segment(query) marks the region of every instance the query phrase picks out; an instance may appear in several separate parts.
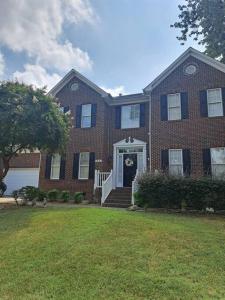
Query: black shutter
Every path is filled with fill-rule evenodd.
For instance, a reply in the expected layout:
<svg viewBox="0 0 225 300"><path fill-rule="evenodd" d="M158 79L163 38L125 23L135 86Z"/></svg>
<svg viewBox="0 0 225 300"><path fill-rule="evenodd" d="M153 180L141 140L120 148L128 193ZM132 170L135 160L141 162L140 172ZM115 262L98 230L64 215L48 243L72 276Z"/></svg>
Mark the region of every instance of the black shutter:
<svg viewBox="0 0 225 300"><path fill-rule="evenodd" d="M143 104L140 104L140 127L145 127L145 105L146 107L145 103L141 103Z"/></svg>
<svg viewBox="0 0 225 300"><path fill-rule="evenodd" d="M201 92L200 90L200 113L201 117L208 117L208 112L207 97L207 92L206 90L202 90Z"/></svg>
<svg viewBox="0 0 225 300"><path fill-rule="evenodd" d="M225 117L225 88L222 88L222 94L223 108L223 114Z"/></svg>
<svg viewBox="0 0 225 300"><path fill-rule="evenodd" d="M167 99L167 95L161 95L160 100L160 106L161 116L161 120L164 121L168 120L168 110Z"/></svg>
<svg viewBox="0 0 225 300"><path fill-rule="evenodd" d="M64 156L61 156L60 169L60 173L59 178L61 179L65 179L65 171L66 161Z"/></svg>
<svg viewBox="0 0 225 300"><path fill-rule="evenodd" d="M97 108L97 104L92 104L91 107L91 127L95 127L96 125L96 118Z"/></svg>
<svg viewBox="0 0 225 300"><path fill-rule="evenodd" d="M204 175L209 176L211 176L211 156L210 149L203 149L203 169Z"/></svg>
<svg viewBox="0 0 225 300"><path fill-rule="evenodd" d="M183 149L183 172L185 176L190 176L191 170L191 159L190 150L188 149Z"/></svg>
<svg viewBox="0 0 225 300"><path fill-rule="evenodd" d="M75 123L76 121L75 125L76 123L76 128L80 128L81 126L81 119L82 105L77 105L76 108L76 118Z"/></svg>
<svg viewBox="0 0 225 300"><path fill-rule="evenodd" d="M115 109L115 127L116 129L120 129L121 127L121 106L116 106Z"/></svg>
<svg viewBox="0 0 225 300"><path fill-rule="evenodd" d="M78 179L79 167L79 153L75 153L74 155L73 164L73 179Z"/></svg>
<svg viewBox="0 0 225 300"><path fill-rule="evenodd" d="M90 153L89 162L89 179L94 179L95 171L95 153L93 152Z"/></svg>
<svg viewBox="0 0 225 300"><path fill-rule="evenodd" d="M181 118L184 119L188 119L188 93L186 92L182 92L181 95Z"/></svg>
<svg viewBox="0 0 225 300"><path fill-rule="evenodd" d="M161 168L164 172L168 172L169 166L169 151L167 150L161 150Z"/></svg>
<svg viewBox="0 0 225 300"><path fill-rule="evenodd" d="M45 173L45 177L46 179L50 179L51 169L51 167L52 155L47 155L46 158L46 162Z"/></svg>
<svg viewBox="0 0 225 300"><path fill-rule="evenodd" d="M64 113L66 113L71 109L69 108L71 107L67 106L63 108Z"/></svg>

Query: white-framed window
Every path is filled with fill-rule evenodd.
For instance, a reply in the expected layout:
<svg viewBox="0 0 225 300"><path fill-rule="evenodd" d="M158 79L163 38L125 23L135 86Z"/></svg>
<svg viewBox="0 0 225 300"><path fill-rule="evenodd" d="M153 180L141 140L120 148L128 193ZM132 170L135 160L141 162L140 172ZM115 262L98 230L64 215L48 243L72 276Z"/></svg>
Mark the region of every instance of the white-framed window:
<svg viewBox="0 0 225 300"><path fill-rule="evenodd" d="M50 178L53 179L59 179L60 175L60 170L61 158L60 154L54 154L53 156L52 154L51 167L51 174Z"/></svg>
<svg viewBox="0 0 225 300"><path fill-rule="evenodd" d="M140 104L136 104L132 105L126 105L122 106L121 111L121 127L122 129L129 128L136 128L140 127Z"/></svg>
<svg viewBox="0 0 225 300"><path fill-rule="evenodd" d="M182 149L169 149L169 174L177 176L177 175L182 176L183 176L183 153Z"/></svg>
<svg viewBox="0 0 225 300"><path fill-rule="evenodd" d="M225 147L222 147L218 148L212 148L210 149L211 155L211 162L212 172L212 176L215 177L225 178Z"/></svg>
<svg viewBox="0 0 225 300"><path fill-rule="evenodd" d="M178 94L170 94L167 96L168 108L168 120L180 120L181 118L181 100L180 93L176 93Z"/></svg>
<svg viewBox="0 0 225 300"><path fill-rule="evenodd" d="M222 116L223 116L223 111L222 94L222 90L221 88L218 88L214 89L208 89L207 92L207 97L208 115L209 117Z"/></svg>
<svg viewBox="0 0 225 300"><path fill-rule="evenodd" d="M81 128L87 128L91 127L91 111L92 105L90 104L84 104L83 106L82 104L81 115Z"/></svg>
<svg viewBox="0 0 225 300"><path fill-rule="evenodd" d="M89 165L90 153L88 152L82 152L81 154L80 152L79 161L79 179L88 179L89 177Z"/></svg>

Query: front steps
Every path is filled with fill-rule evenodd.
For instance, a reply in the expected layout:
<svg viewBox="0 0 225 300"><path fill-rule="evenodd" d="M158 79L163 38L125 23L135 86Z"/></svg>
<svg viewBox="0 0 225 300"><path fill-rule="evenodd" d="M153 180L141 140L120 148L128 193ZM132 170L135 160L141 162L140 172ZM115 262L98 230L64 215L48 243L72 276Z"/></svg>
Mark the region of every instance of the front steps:
<svg viewBox="0 0 225 300"><path fill-rule="evenodd" d="M124 187L122 188L117 188L111 191L111 192L105 201L103 205L105 207L111 207L126 208L130 206L131 206L131 188L129 187Z"/></svg>

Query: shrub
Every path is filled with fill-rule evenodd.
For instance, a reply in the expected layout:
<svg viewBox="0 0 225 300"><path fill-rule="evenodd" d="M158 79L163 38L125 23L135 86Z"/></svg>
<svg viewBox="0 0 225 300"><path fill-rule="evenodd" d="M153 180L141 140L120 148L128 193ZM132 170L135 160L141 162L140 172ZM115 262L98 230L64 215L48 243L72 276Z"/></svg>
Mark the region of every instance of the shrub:
<svg viewBox="0 0 225 300"><path fill-rule="evenodd" d="M53 190L49 190L47 194L47 197L49 201L53 201L58 199L60 191L59 193L59 190L55 189L51 189Z"/></svg>
<svg viewBox="0 0 225 300"><path fill-rule="evenodd" d="M37 196L37 200L41 202L43 202L47 197L47 193L45 191L41 190L39 190Z"/></svg>
<svg viewBox="0 0 225 300"><path fill-rule="evenodd" d="M29 186L24 186L26 187L22 187L19 191L17 191L18 196L20 196L25 202L30 201L32 201L36 199L37 197L38 199L38 195L40 191L37 187Z"/></svg>
<svg viewBox="0 0 225 300"><path fill-rule="evenodd" d="M179 177L163 175L153 175L149 173L146 173L139 178L139 191L135 194L136 204L143 207L160 208L176 208L183 209L188 208L198 210L202 210L210 206L216 210L225 210L225 184L223 180L217 180L209 178L192 179L192 178Z"/></svg>
<svg viewBox="0 0 225 300"><path fill-rule="evenodd" d="M65 190L63 191L62 191L60 195L60 199L64 202L68 202L70 198L70 192Z"/></svg>
<svg viewBox="0 0 225 300"><path fill-rule="evenodd" d="M85 194L84 192L76 192L74 195L73 200L74 198L74 203L80 204L78 203L80 203L84 200Z"/></svg>

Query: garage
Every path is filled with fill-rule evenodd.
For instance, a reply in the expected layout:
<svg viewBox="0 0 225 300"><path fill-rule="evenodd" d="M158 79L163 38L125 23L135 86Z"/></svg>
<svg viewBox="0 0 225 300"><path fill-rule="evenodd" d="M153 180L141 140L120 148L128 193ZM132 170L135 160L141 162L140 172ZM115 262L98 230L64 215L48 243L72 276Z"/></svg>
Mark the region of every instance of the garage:
<svg viewBox="0 0 225 300"><path fill-rule="evenodd" d="M33 186L38 187L39 175L39 168L11 168L8 172L8 173L4 181L5 182L7 186L7 190L4 195L11 195L14 190L17 190L25 186Z"/></svg>

